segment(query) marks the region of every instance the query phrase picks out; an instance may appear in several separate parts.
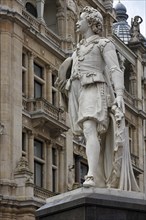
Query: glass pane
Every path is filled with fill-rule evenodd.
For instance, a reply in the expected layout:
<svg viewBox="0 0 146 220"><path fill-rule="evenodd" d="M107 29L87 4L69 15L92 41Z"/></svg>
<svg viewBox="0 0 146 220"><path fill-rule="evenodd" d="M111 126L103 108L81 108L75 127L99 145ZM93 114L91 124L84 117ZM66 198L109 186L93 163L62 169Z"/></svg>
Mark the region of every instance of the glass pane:
<svg viewBox="0 0 146 220"><path fill-rule="evenodd" d="M52 169L52 191L55 192L56 190L56 170L54 169Z"/></svg>
<svg viewBox="0 0 146 220"><path fill-rule="evenodd" d="M41 78L43 78L43 68L35 63L34 64L34 71L35 75L36 75Z"/></svg>
<svg viewBox="0 0 146 220"><path fill-rule="evenodd" d="M43 143L37 140L34 140L34 155L39 158L42 158L43 144Z"/></svg>
<svg viewBox="0 0 146 220"><path fill-rule="evenodd" d="M56 149L54 148L52 148L52 163L53 165L57 165L56 162Z"/></svg>
<svg viewBox="0 0 146 220"><path fill-rule="evenodd" d="M23 52L22 57L22 66L25 67L26 67L26 56Z"/></svg>
<svg viewBox="0 0 146 220"><path fill-rule="evenodd" d="M26 3L26 10L35 17L37 18L37 11L35 7L34 8L33 4L29 3Z"/></svg>
<svg viewBox="0 0 146 220"><path fill-rule="evenodd" d="M56 92L54 91L52 91L52 104L55 105L56 105Z"/></svg>
<svg viewBox="0 0 146 220"><path fill-rule="evenodd" d="M88 166L85 164L81 163L80 167L81 171L80 176L81 174L81 183L85 182L84 181L85 174L86 176L88 171Z"/></svg>
<svg viewBox="0 0 146 220"><path fill-rule="evenodd" d="M26 151L26 135L23 131L22 136L22 150L25 151Z"/></svg>
<svg viewBox="0 0 146 220"><path fill-rule="evenodd" d="M22 71L22 93L25 93L25 71Z"/></svg>
<svg viewBox="0 0 146 220"><path fill-rule="evenodd" d="M55 82L57 77L56 75L52 74L52 86L55 86Z"/></svg>
<svg viewBox="0 0 146 220"><path fill-rule="evenodd" d="M41 84L36 81L34 83L34 98L38 98L42 97L42 84Z"/></svg>
<svg viewBox="0 0 146 220"><path fill-rule="evenodd" d="M42 173L43 169L43 165L35 161L34 164L34 184L40 187L42 187L43 183L43 177Z"/></svg>

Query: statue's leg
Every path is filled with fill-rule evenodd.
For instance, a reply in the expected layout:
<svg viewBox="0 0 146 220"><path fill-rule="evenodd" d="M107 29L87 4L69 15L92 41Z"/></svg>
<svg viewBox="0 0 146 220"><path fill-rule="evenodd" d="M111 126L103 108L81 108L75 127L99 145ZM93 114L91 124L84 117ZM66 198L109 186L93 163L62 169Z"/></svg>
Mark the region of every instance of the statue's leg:
<svg viewBox="0 0 146 220"><path fill-rule="evenodd" d="M97 135L97 131L96 126L97 128L97 123L93 120L85 120L87 121L83 122L83 131L86 141L86 153L88 162L88 166L89 168L88 173L83 184L84 187L88 187L95 186L95 182L94 179L96 175L99 160L100 148L100 144Z"/></svg>

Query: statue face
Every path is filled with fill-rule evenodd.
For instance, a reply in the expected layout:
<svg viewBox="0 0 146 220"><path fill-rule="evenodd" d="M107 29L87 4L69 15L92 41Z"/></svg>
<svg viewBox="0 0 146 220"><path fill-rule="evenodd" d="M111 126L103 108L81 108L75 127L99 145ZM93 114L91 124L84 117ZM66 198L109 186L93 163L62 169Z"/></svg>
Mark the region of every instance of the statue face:
<svg viewBox="0 0 146 220"><path fill-rule="evenodd" d="M89 28L90 28L88 22L86 18L86 14L84 11L80 16L80 17L77 23L76 24L76 32L80 32L82 34L86 33Z"/></svg>

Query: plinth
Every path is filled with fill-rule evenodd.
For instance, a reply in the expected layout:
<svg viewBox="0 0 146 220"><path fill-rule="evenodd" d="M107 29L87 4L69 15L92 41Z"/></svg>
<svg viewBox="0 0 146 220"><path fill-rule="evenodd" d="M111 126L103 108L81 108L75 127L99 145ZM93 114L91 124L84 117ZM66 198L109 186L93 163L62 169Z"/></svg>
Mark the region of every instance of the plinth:
<svg viewBox="0 0 146 220"><path fill-rule="evenodd" d="M130 192L111 189L87 188L80 188L75 190L52 197L47 199L46 204L37 210L36 217L37 220L146 220L146 198L145 194L141 193L134 192Z"/></svg>

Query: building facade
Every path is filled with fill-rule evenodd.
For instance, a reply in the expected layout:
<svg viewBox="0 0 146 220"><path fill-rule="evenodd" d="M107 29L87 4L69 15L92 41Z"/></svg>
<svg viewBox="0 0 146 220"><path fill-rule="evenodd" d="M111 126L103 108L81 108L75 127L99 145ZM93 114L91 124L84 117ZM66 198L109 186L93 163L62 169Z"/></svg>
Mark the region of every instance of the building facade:
<svg viewBox="0 0 146 220"><path fill-rule="evenodd" d="M84 6L89 5L98 9L102 14L104 18L104 31L103 35L113 40L120 58L120 64L124 71L125 85L126 123L129 129L129 143L134 173L141 191L145 194L146 182L146 164L145 166L146 154L145 144L146 130L145 120L146 116L146 63L145 48L142 42L125 44L121 39L112 33L112 26L113 22L117 22L115 14L112 8L114 4L112 0L45 0L0 0L0 219L7 220L35 220L35 210L45 203L45 199L51 196L71 190L81 186L85 175L87 171L87 163L84 144L82 141L74 138L70 129L68 115L61 106L61 97L54 84L57 77L59 67L66 57L71 55L76 44L80 38L75 32L75 24L78 18L80 12Z"/></svg>

